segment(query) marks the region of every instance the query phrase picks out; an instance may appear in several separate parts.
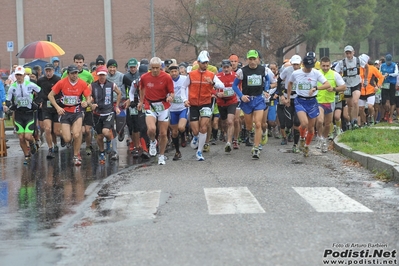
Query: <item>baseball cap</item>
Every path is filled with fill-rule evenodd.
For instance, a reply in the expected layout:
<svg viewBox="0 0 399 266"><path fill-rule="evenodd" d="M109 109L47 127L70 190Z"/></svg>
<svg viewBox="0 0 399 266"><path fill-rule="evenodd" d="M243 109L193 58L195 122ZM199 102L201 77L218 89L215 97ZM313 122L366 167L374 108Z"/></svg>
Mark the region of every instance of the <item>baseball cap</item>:
<svg viewBox="0 0 399 266"><path fill-rule="evenodd" d="M353 52L354 50L354 48L352 46L348 45L344 48L344 52L348 51Z"/></svg>
<svg viewBox="0 0 399 266"><path fill-rule="evenodd" d="M311 56L315 58L316 58L316 56L315 52L310 51L310 52L307 53L306 56Z"/></svg>
<svg viewBox="0 0 399 266"><path fill-rule="evenodd" d="M108 74L108 70L107 67L106 67L103 65L99 66L96 68L96 74L99 75L106 75Z"/></svg>
<svg viewBox="0 0 399 266"><path fill-rule="evenodd" d="M362 54L359 56L360 64L364 66L364 65L368 64L368 62L370 58L367 54Z"/></svg>
<svg viewBox="0 0 399 266"><path fill-rule="evenodd" d="M54 68L53 64L49 63L48 63L44 66L44 70L49 69L54 69Z"/></svg>
<svg viewBox="0 0 399 266"><path fill-rule="evenodd" d="M25 73L25 68L24 67L19 65L20 66L17 66L15 70L15 74L20 74L24 75Z"/></svg>
<svg viewBox="0 0 399 266"><path fill-rule="evenodd" d="M229 59L226 59L222 60L222 64L221 62L222 67L225 66L232 66L232 65Z"/></svg>
<svg viewBox="0 0 399 266"><path fill-rule="evenodd" d="M174 63L173 62L171 59L170 59L168 59L164 61L165 66L169 66Z"/></svg>
<svg viewBox="0 0 399 266"><path fill-rule="evenodd" d="M306 56L305 58L304 56L303 63L306 68L313 68L315 64L315 60L314 60L315 58L311 56Z"/></svg>
<svg viewBox="0 0 399 266"><path fill-rule="evenodd" d="M67 73L71 73L78 72L78 68L74 65L70 65L69 67L68 65L67 72Z"/></svg>
<svg viewBox="0 0 399 266"><path fill-rule="evenodd" d="M201 62L199 63L209 62L209 54L208 52L204 50L205 51L201 51L197 59L197 61Z"/></svg>
<svg viewBox="0 0 399 266"><path fill-rule="evenodd" d="M386 62L391 62L393 58L391 54L387 54L385 57Z"/></svg>
<svg viewBox="0 0 399 266"><path fill-rule="evenodd" d="M300 56L298 55L293 55L290 60L290 63L293 64L300 64L302 60Z"/></svg>
<svg viewBox="0 0 399 266"><path fill-rule="evenodd" d="M258 58L259 56L259 55L258 51L254 50L249 50L247 54L247 58Z"/></svg>
<svg viewBox="0 0 399 266"><path fill-rule="evenodd" d="M379 60L375 60L374 64L379 64L381 62Z"/></svg>
<svg viewBox="0 0 399 266"><path fill-rule="evenodd" d="M179 66L177 64L173 63L169 65L169 70L173 70L174 69L178 70Z"/></svg>
<svg viewBox="0 0 399 266"><path fill-rule="evenodd" d="M129 58L128 64L127 62L128 67L137 66L138 64L138 62L136 58L131 58L130 60Z"/></svg>
<svg viewBox="0 0 399 266"><path fill-rule="evenodd" d="M103 66L105 64L105 60L103 56L101 55L99 55L96 59L96 60L95 64L98 65L102 64Z"/></svg>

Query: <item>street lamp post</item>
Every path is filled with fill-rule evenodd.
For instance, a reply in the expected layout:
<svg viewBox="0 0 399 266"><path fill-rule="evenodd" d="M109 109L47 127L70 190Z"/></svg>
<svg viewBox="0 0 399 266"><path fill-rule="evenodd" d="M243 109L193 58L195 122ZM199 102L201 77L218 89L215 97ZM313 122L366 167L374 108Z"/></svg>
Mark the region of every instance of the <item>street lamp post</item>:
<svg viewBox="0 0 399 266"><path fill-rule="evenodd" d="M155 32L154 25L154 5L153 0L150 0L150 4L151 22L151 53L152 57L155 57L155 41L154 30Z"/></svg>

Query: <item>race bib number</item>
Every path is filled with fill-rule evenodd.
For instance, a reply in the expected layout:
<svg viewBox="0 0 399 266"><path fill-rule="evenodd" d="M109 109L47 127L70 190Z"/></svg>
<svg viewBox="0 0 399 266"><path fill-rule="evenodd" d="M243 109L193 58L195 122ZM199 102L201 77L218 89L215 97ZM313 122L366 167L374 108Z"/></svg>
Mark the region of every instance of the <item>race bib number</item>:
<svg viewBox="0 0 399 266"><path fill-rule="evenodd" d="M382 89L389 89L390 87L390 83L383 83L382 85Z"/></svg>
<svg viewBox="0 0 399 266"><path fill-rule="evenodd" d="M165 110L165 108L162 102L155 102L157 103L153 103L149 106L151 106L151 110L157 112L161 112Z"/></svg>
<svg viewBox="0 0 399 266"><path fill-rule="evenodd" d="M223 90L223 94L225 97L229 97L234 95L235 92L234 91L232 88L227 88Z"/></svg>
<svg viewBox="0 0 399 266"><path fill-rule="evenodd" d="M18 106L21 107L28 107L30 103L30 99L26 97L21 97L23 98L19 98L17 102Z"/></svg>
<svg viewBox="0 0 399 266"><path fill-rule="evenodd" d="M105 87L105 94L104 103L107 105L111 104L111 98L112 92L112 88L107 87L106 89Z"/></svg>
<svg viewBox="0 0 399 266"><path fill-rule="evenodd" d="M138 111L137 108L133 108L129 107L129 111L130 115L138 115Z"/></svg>
<svg viewBox="0 0 399 266"><path fill-rule="evenodd" d="M261 75L257 75L253 74L253 75L247 77L247 85L250 86L261 86L262 84L262 77Z"/></svg>
<svg viewBox="0 0 399 266"><path fill-rule="evenodd" d="M399 91L395 91L395 96L399 96Z"/></svg>
<svg viewBox="0 0 399 266"><path fill-rule="evenodd" d="M79 104L79 98L76 96L64 96L63 101L64 105L66 105L73 106Z"/></svg>
<svg viewBox="0 0 399 266"><path fill-rule="evenodd" d="M212 112L211 108L207 107L203 107L200 111L200 116L203 117L211 117L212 113Z"/></svg>
<svg viewBox="0 0 399 266"><path fill-rule="evenodd" d="M347 88L344 92L344 95L351 95L352 93L351 92L351 88Z"/></svg>
<svg viewBox="0 0 399 266"><path fill-rule="evenodd" d="M301 90L310 90L312 88L312 84L310 83L298 83L298 89Z"/></svg>
<svg viewBox="0 0 399 266"><path fill-rule="evenodd" d="M183 103L183 98L182 100L181 96L175 96L173 100L173 103Z"/></svg>
<svg viewBox="0 0 399 266"><path fill-rule="evenodd" d="M52 108L53 107L50 101L48 100L47 99L46 106L48 108Z"/></svg>

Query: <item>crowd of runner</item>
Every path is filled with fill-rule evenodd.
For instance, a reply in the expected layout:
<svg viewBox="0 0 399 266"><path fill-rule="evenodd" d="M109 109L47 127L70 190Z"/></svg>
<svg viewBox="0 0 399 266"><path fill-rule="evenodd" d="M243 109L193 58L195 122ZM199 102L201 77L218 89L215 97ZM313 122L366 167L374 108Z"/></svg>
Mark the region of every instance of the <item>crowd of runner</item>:
<svg viewBox="0 0 399 266"><path fill-rule="evenodd" d="M94 151L92 140L94 136L98 149L99 164L105 164L107 159L119 160L117 143L126 140L129 152L135 157L148 158L158 156L158 165L165 165L167 146L176 150L172 160L179 160L183 157L180 148L190 144L198 161L206 160L203 153L210 151L210 146L218 141L225 142L224 152L229 153L243 145L252 147L251 158L259 160L261 151L271 136L281 139L281 146L292 142L292 152L309 156L309 144L316 137L316 147L323 152L328 152L328 141L346 130L368 126L383 120L392 123L394 113L399 106L398 69L390 54L379 60L371 61L368 55L362 54L356 57L353 47L348 45L344 48L345 58L333 63L327 56L317 60L315 53L309 51L304 58L295 54L280 67L275 63L263 64L257 50L249 50L244 64L240 63L239 57L233 53L216 66L210 64L211 59L208 51L201 51L193 65L177 62L173 59L162 60L156 57L139 61L132 57L123 68L123 73L118 70L118 63L113 59L106 60L100 54L88 68L83 55L78 54L73 57L74 63L62 70L59 66L59 58L53 58L51 63L45 64L43 75L40 66L32 69L16 65L6 83L6 90L0 86L0 98L4 112L11 112L26 164L45 140L48 146L47 160L54 158L60 147L69 146L73 151L73 163L77 166L81 165L83 151L89 157Z"/></svg>

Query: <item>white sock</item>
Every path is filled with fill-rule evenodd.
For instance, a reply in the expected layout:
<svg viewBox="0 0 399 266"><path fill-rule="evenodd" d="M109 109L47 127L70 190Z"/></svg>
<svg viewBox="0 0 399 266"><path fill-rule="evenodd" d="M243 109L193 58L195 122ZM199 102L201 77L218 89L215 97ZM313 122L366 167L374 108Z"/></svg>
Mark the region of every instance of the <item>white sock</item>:
<svg viewBox="0 0 399 266"><path fill-rule="evenodd" d="M111 147L113 148L111 148L116 154L117 152L117 138L115 138L111 140Z"/></svg>
<svg viewBox="0 0 399 266"><path fill-rule="evenodd" d="M198 149L201 153L203 151L203 147L205 143L207 135L207 133L203 134L205 133L199 133L199 142Z"/></svg>

